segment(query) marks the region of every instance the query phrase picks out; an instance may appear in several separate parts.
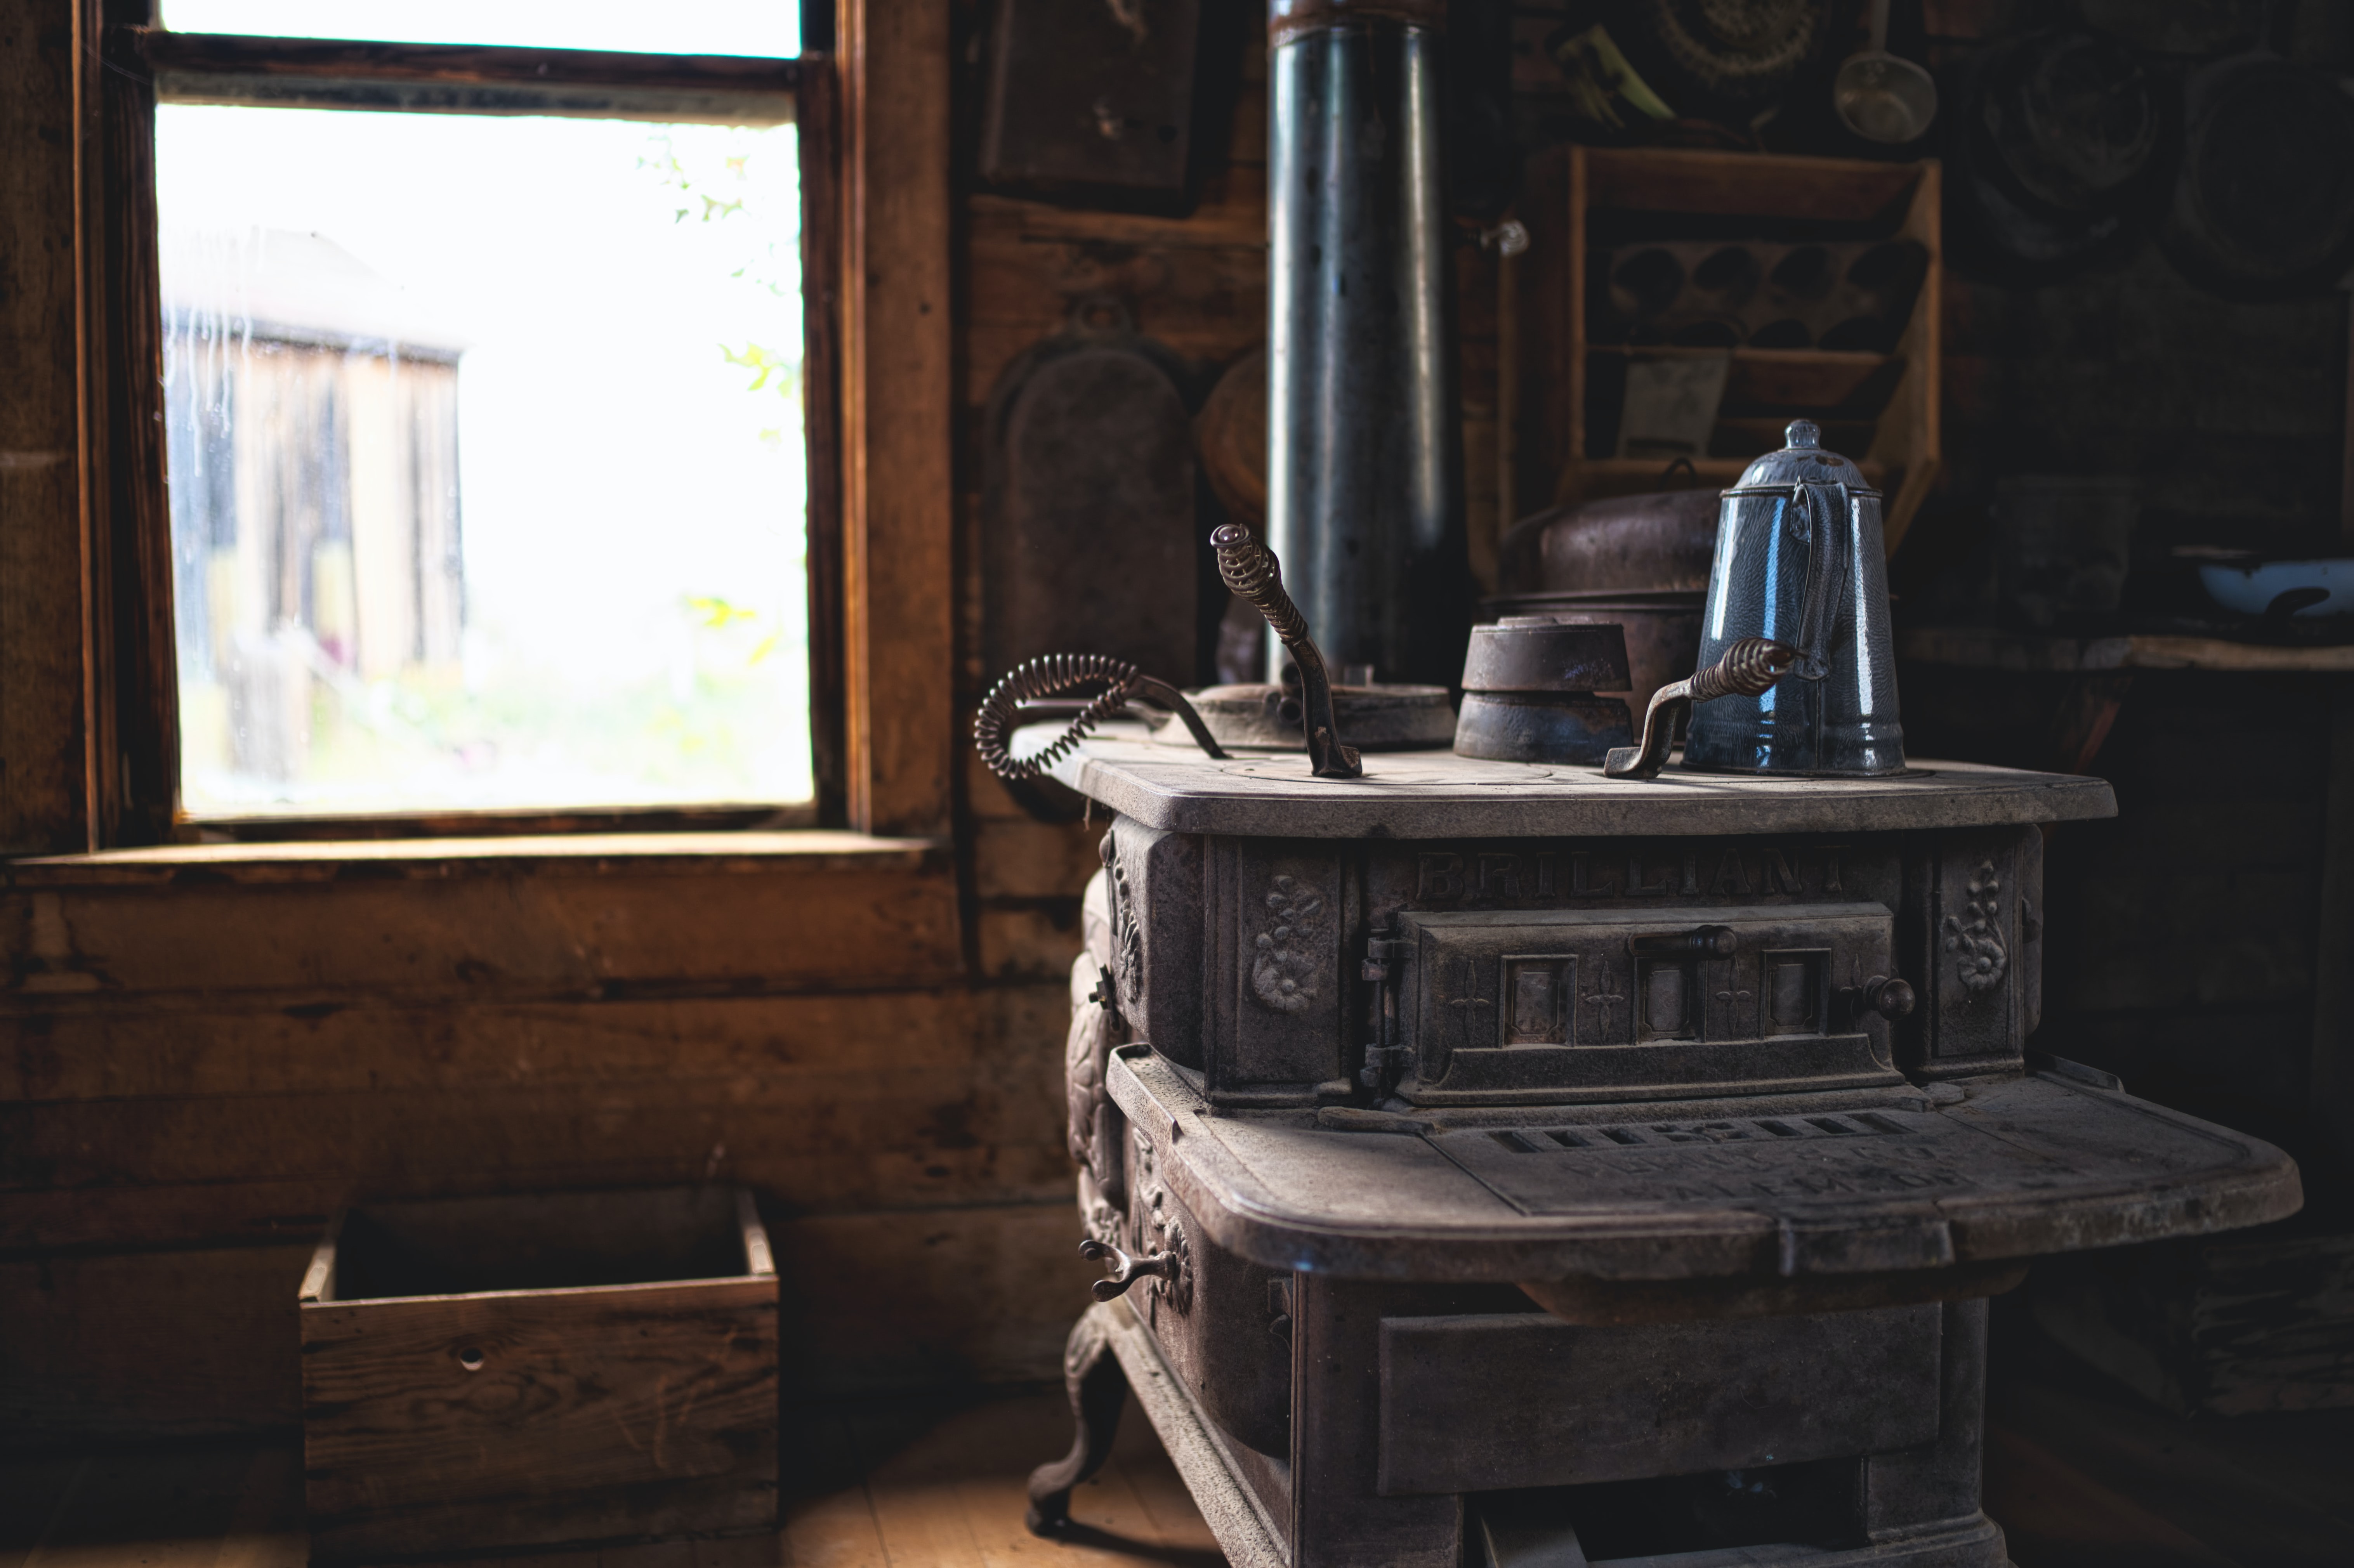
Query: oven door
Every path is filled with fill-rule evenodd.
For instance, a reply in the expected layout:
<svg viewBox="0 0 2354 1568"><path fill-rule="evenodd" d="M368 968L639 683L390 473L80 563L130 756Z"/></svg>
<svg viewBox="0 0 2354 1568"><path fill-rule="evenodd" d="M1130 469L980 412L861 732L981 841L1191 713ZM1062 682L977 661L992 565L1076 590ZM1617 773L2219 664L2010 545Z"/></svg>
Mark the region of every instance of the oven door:
<svg viewBox="0 0 2354 1568"><path fill-rule="evenodd" d="M1669 916L1585 910L1404 913L1392 951L1405 959L1394 981L1398 1041L1410 1061L1396 1092L1415 1105L1566 1103L1883 1086L1898 1084L1885 1021L1870 1003L1877 981L1894 975L1894 916L1876 902L1784 908L1687 907Z"/></svg>

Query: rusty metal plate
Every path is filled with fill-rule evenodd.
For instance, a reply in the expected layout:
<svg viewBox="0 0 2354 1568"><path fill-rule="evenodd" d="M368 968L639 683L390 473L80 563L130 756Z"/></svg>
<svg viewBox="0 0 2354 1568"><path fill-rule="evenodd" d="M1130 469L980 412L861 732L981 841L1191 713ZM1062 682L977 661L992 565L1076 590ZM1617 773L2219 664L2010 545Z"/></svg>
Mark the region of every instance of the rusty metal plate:
<svg viewBox="0 0 2354 1568"><path fill-rule="evenodd" d="M1157 678L1188 685L1195 676L1201 641L1195 470L1181 366L1164 348L1133 332L1115 302L1081 307L1068 330L1034 346L1008 367L992 392L987 415L983 501L984 658L991 679L1028 659L1060 651L1123 658Z"/></svg>

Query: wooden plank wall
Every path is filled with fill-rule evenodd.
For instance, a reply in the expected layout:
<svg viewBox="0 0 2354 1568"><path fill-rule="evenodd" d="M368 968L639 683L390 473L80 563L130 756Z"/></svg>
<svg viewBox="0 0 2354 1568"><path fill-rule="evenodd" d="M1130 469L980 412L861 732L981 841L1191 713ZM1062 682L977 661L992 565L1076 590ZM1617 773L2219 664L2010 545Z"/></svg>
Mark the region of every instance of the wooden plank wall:
<svg viewBox="0 0 2354 1568"><path fill-rule="evenodd" d="M79 246L81 105L95 61L83 8L69 0L19 0L0 8L0 146L11 151L0 163L0 853L71 851L87 842L84 657L87 605L81 590L84 504L78 458L84 438L77 352L82 312L81 251Z"/></svg>
<svg viewBox="0 0 2354 1568"><path fill-rule="evenodd" d="M672 858L391 862L368 877L291 875L287 863L206 863L101 883L19 866L0 906L11 986L0 1008L0 1429L34 1441L265 1426L296 1419L293 1293L311 1244L333 1208L348 1200L726 1181L758 1191L773 1224L789 1308L788 1380L801 1393L1049 1373L1089 1272L1075 1258L1060 1103L1061 983L975 983L966 976L956 878L945 850L748 856L717 872Z"/></svg>

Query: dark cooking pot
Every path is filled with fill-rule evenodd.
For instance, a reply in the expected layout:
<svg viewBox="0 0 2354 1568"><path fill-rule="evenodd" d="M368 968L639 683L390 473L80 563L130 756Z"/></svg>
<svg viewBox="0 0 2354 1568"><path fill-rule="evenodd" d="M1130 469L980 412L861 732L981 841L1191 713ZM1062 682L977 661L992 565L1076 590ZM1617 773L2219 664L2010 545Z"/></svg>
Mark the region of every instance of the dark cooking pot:
<svg viewBox="0 0 2354 1568"><path fill-rule="evenodd" d="M1700 641L1702 610L1715 546L1719 503L1715 491L1697 488L1605 499L1535 514L1514 527L1500 546L1498 596L1486 606L1492 615L1546 615L1575 624L1618 624L1624 628L1631 678L1628 701L1640 714L1656 688L1692 674Z"/></svg>
<svg viewBox="0 0 2354 1568"><path fill-rule="evenodd" d="M2154 226L2170 166L2168 125L2156 86L2137 57L2114 41L2064 29L2022 35L1957 68L1954 97L1961 111L1947 118L1945 149L1956 258L1981 276L2024 284L2040 283L2131 247Z"/></svg>
<svg viewBox="0 0 2354 1568"><path fill-rule="evenodd" d="M1614 597L1670 592L1705 593L1716 537L1718 498L1715 491L1696 488L1605 499L1542 512L1522 521L1506 536L1500 550L1499 591L1504 595L1554 594Z"/></svg>

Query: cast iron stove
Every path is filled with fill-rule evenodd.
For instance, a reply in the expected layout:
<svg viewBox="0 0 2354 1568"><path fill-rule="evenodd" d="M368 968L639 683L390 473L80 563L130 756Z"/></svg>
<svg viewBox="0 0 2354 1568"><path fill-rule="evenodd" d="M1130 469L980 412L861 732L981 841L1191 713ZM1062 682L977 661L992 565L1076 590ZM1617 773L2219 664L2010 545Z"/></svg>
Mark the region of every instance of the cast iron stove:
<svg viewBox="0 0 2354 1568"><path fill-rule="evenodd" d="M1055 777L1113 813L1073 981L1069 1125L1089 1250L1116 1270L1070 1338L1066 1367L1080 1434L1071 1456L1033 1478L1034 1528L1055 1529L1133 1390L1235 1564L1348 1568L1784 1563L1998 1568L2005 1547L1978 1504L1987 1298L2013 1287L2036 1255L2254 1224L2296 1209L2296 1167L2267 1144L2131 1097L2104 1075L2024 1053L2041 1005L2042 825L2113 814L2105 782L1936 762L1880 780L1698 777L1607 781L1595 770L1404 752L1367 758L1362 779L1313 779L1301 754L1212 759L1178 746L1101 736L1061 758Z"/></svg>

